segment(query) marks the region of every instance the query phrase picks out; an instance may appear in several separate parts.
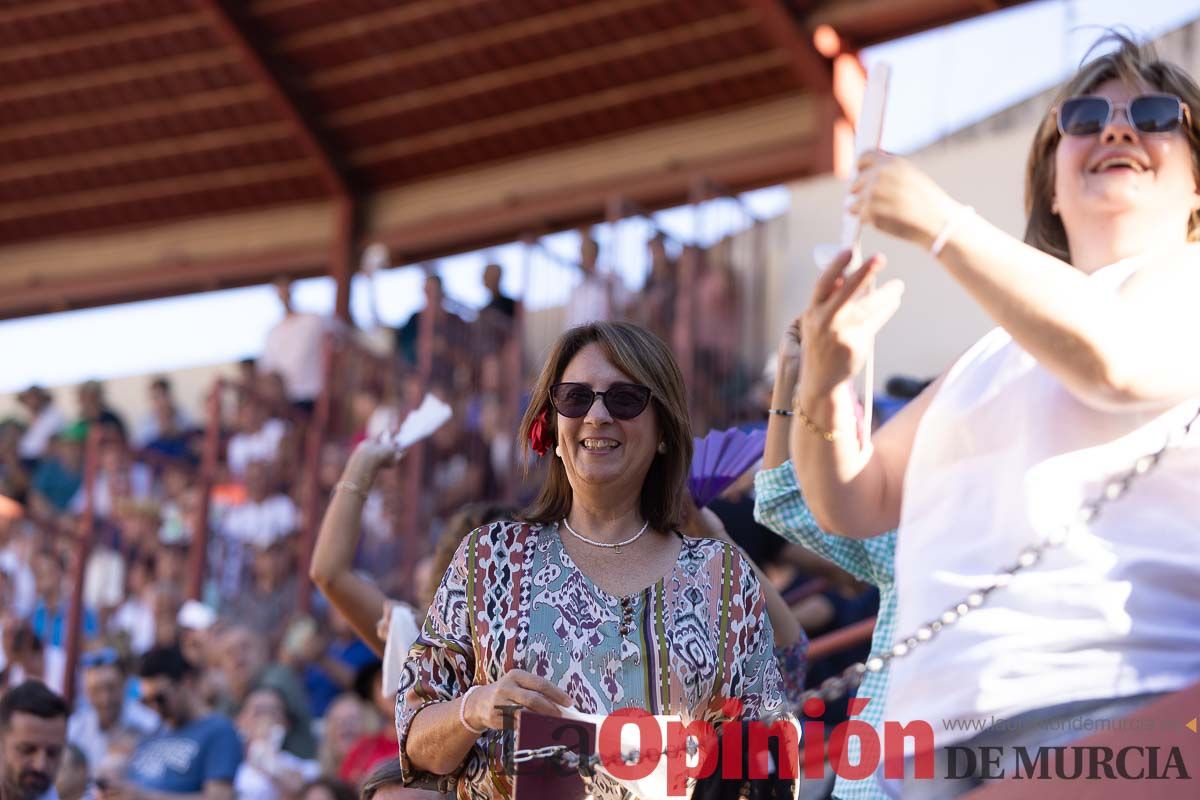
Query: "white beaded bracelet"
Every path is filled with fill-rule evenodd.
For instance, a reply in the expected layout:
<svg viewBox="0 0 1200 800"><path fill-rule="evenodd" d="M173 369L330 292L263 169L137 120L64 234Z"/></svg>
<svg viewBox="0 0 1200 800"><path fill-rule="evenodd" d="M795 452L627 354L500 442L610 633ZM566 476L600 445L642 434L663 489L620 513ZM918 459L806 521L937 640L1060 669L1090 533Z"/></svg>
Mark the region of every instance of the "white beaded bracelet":
<svg viewBox="0 0 1200 800"><path fill-rule="evenodd" d="M463 727L471 733L478 737L484 734L486 729L476 729L467 722L465 715L465 709L468 699L474 691L483 687L476 685L467 689L463 696L458 713L459 720Z"/></svg>
<svg viewBox="0 0 1200 800"><path fill-rule="evenodd" d="M974 213L974 207L967 205L959 205L951 214L930 247L930 251L934 258L938 257L954 231L961 222Z"/></svg>

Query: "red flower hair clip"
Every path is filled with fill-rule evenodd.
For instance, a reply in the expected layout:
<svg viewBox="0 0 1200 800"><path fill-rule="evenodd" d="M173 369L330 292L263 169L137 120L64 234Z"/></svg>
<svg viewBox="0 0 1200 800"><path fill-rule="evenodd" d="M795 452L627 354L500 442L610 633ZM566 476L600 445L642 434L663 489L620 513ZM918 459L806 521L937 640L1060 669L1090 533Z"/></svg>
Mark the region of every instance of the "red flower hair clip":
<svg viewBox="0 0 1200 800"><path fill-rule="evenodd" d="M531 424L529 433L531 450L539 457L543 456L550 450L554 443L548 431L549 425L548 409L543 409L541 413L536 417Z"/></svg>

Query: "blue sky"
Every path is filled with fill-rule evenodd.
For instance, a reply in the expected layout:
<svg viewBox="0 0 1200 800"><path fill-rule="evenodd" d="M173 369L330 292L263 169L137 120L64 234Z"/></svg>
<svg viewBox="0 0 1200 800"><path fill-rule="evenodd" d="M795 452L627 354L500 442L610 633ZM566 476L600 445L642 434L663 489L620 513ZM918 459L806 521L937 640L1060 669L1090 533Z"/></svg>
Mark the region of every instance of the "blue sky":
<svg viewBox="0 0 1200 800"><path fill-rule="evenodd" d="M1200 0L1044 0L870 49L863 56L867 66L882 58L893 66L884 148L907 153L1053 84L1073 70L1103 27L1124 26L1139 34L1154 36L1200 16ZM0 353L4 353L0 392L10 392L35 383L53 385L231 361L255 354L281 312L270 287L241 289L0 322ZM523 295L524 249L516 244L438 262L449 296L468 306L479 306L484 300L479 274L487 260L498 260L505 268L504 285L509 294ZM659 225L685 239L711 239L746 222L746 216L727 200L703 214L698 232L693 215L686 208L656 214ZM379 316L385 324L402 323L420 302L420 275L415 268L388 270L379 278ZM635 287L641 282L641 244L648 230L645 221L631 221L618 229L615 241L605 241L610 231L597 229L603 248L602 261L621 252L626 281ZM563 302L575 276L544 253L533 253L532 270L541 289L529 297L533 307ZM332 281L315 278L297 285L296 304L307 311L328 312L332 305ZM745 196L757 215L772 216L786 208L787 192L775 187ZM360 325L369 321L366 285L357 278L352 293L353 312ZM570 232L547 237L546 247L569 258L577 250L576 236Z"/></svg>

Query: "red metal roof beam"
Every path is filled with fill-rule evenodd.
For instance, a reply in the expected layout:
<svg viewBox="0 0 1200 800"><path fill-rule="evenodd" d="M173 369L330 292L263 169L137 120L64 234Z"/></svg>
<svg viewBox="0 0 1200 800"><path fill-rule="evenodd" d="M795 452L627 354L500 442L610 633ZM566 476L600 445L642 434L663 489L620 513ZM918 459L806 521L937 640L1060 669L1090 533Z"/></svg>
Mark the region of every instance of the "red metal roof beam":
<svg viewBox="0 0 1200 800"><path fill-rule="evenodd" d="M267 92L267 98L281 116L291 124L300 143L320 168L322 179L335 202L338 222L338 230L333 246L330 270L338 286L335 313L344 320L349 320L349 283L352 270L353 225L356 214L356 198L345 175L293 98L255 46L252 37L227 10L220 0L201 0L201 5L208 13L219 36L238 53L244 66Z"/></svg>

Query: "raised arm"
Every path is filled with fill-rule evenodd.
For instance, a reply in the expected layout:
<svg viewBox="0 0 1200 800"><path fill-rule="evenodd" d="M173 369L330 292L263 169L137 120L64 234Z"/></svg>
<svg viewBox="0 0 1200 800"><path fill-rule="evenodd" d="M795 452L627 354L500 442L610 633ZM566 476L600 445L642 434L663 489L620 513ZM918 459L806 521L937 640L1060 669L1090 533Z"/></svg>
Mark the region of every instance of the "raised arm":
<svg viewBox="0 0 1200 800"><path fill-rule="evenodd" d="M386 597L375 584L355 573L353 563L361 531L361 518L366 496L379 470L396 462L401 454L392 446L364 440L352 453L324 516L315 544L309 572L312 581L351 625L362 640L381 658L387 642L379 636L377 624L384 610Z"/></svg>
<svg viewBox="0 0 1200 800"><path fill-rule="evenodd" d="M789 436L791 416L774 412L792 410L794 396L800 373L801 358L800 319L796 319L788 327L780 341L777 353L777 366L770 407L772 411L768 416L766 439L762 469L769 470L778 467L789 458Z"/></svg>
<svg viewBox="0 0 1200 800"><path fill-rule="evenodd" d="M1013 339L1081 401L1096 408L1165 407L1200 394L1200 359L1195 359L1194 344L1200 336L1200 316L1193 310L1200 287L1200 251L1186 244L1167 219L1161 224L1163 241L1133 278L1117 292L1078 269L1017 239L963 208L912 164L901 158L871 152L860 160L860 178L856 183L857 209L865 223L927 249L953 221L938 259L947 271Z"/></svg>
<svg viewBox="0 0 1200 800"><path fill-rule="evenodd" d="M867 538L891 530L898 525L903 476L917 426L938 385L934 384L870 437L859 437L855 395L849 381L862 369L877 333L898 308L903 289L899 281L890 281L868 295L860 291L865 283L879 272L885 260L875 255L854 275L844 276L850 253L844 252L823 272L814 289L810 305L801 318L803 361L790 437L790 454L808 506L820 527L827 532L855 538Z"/></svg>

